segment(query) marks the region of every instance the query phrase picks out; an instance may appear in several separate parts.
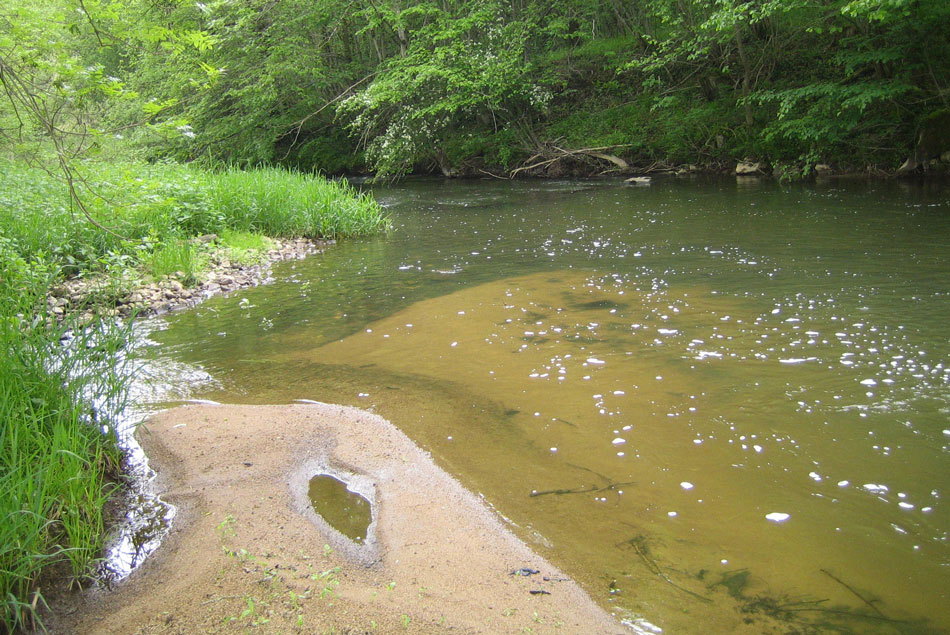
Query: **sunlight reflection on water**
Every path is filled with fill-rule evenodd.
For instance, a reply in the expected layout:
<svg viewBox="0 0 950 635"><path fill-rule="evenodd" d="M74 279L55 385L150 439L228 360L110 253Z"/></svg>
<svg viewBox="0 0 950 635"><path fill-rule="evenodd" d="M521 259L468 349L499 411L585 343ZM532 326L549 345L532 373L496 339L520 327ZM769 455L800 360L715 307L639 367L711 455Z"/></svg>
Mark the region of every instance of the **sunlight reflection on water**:
<svg viewBox="0 0 950 635"><path fill-rule="evenodd" d="M529 540L572 572L596 598L677 632L704 621L715 630L763 630L840 619L856 630L889 632L949 626L934 607L946 604L949 514L939 501L947 480L950 333L947 326L948 216L923 216L904 201L914 193L791 189L663 184L637 191L586 184L436 184L381 189L379 197L397 216L398 231L390 237L345 245L284 269L285 282L248 291L245 309L232 297L169 319L169 329L157 335L176 359L202 364L223 385L198 393L218 400L278 402L299 398L344 402L375 409L392 420L472 488L482 492Z"/></svg>

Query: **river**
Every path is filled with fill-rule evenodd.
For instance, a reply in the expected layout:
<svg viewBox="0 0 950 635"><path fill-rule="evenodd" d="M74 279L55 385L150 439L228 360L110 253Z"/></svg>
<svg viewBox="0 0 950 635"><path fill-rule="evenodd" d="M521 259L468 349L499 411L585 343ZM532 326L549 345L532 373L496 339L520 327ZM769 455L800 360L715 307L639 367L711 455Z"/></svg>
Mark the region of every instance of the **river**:
<svg viewBox="0 0 950 635"><path fill-rule="evenodd" d="M276 268L274 282L162 318L147 354L161 366L201 370L187 397L242 403L282 403L303 399L358 405L387 417L499 512L522 538L581 582L596 601L611 607L641 632L788 632L806 629L893 633L950 631L950 508L942 499L950 494L950 204L946 189L891 182L824 182L784 186L768 180L700 179L655 181L647 188L607 181L410 181L371 189L395 220L392 234L342 243L323 254Z"/></svg>

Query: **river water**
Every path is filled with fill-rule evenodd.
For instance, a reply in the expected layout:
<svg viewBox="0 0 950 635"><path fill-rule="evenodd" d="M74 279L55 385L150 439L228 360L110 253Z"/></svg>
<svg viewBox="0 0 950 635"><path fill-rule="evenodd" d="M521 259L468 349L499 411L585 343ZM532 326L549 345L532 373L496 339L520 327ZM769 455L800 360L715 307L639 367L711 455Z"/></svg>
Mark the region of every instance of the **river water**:
<svg viewBox="0 0 950 635"><path fill-rule="evenodd" d="M770 182L702 179L657 181L650 187L626 187L618 182L410 181L373 190L395 221L391 235L343 243L320 255L277 268L275 282L163 318L149 354L162 365L208 373L186 396L230 402L283 403L304 399L359 405L391 420L508 520L519 535L581 582L593 597L643 632L790 632L810 629L892 633L950 631L950 313L950 198L944 189L897 183L838 182L785 186Z"/></svg>

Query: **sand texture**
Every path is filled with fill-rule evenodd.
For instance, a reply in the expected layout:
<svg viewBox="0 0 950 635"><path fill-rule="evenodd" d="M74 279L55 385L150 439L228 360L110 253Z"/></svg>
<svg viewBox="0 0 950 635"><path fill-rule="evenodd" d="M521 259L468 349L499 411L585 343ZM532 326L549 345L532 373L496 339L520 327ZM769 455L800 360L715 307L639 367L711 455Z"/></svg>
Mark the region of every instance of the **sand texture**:
<svg viewBox="0 0 950 635"><path fill-rule="evenodd" d="M114 591L86 593L70 611L46 619L53 633L185 633L242 631L320 633L621 633L629 631L596 604L572 581L517 539L479 497L467 491L390 423L362 410L325 404L302 404L286 406L184 406L158 414L141 427L137 435L156 471L156 488L178 511L163 546ZM375 514L367 544L356 547L312 512L306 485L317 472L353 478L354 489L375 500ZM523 568L540 571L528 576L510 574Z"/></svg>

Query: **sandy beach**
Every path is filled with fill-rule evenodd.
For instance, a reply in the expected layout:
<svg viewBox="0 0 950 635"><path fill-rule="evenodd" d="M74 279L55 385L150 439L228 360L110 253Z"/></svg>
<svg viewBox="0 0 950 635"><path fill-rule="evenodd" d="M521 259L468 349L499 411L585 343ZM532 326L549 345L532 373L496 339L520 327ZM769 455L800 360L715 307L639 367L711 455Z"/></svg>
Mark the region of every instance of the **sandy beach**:
<svg viewBox="0 0 950 635"><path fill-rule="evenodd" d="M156 472L156 490L178 510L164 545L115 590L88 592L45 622L52 633L181 633L239 631L322 633L621 633L630 631L595 603L575 583L517 539L478 496L466 490L394 426L376 415L357 409L326 404L303 404L283 406L184 406L155 415L136 434ZM313 512L306 486L315 474L331 474L352 479L356 489L374 499L374 520L365 544L357 545L340 534Z"/></svg>

